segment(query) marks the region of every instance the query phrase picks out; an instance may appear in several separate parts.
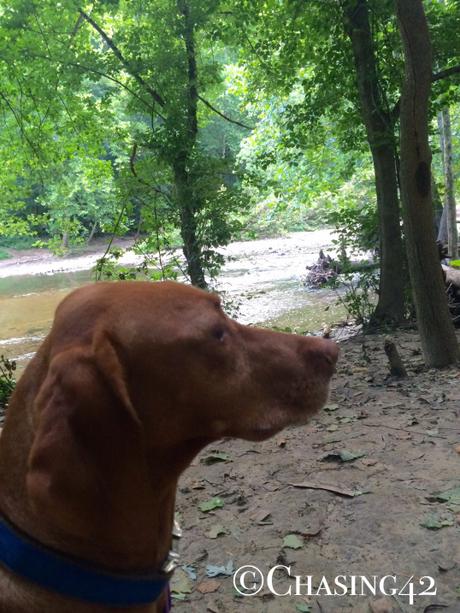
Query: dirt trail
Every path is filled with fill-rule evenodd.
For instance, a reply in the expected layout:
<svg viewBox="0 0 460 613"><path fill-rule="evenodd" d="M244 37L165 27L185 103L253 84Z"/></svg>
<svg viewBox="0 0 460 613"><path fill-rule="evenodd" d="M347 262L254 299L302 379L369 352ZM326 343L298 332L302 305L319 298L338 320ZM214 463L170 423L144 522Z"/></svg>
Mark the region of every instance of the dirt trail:
<svg viewBox="0 0 460 613"><path fill-rule="evenodd" d="M457 367L440 371L424 370L416 332L402 332L395 338L411 374L403 381L388 380L383 336L350 339L342 344L342 356L328 407L307 427L289 430L262 444L225 440L205 450L181 479L177 507L185 534L180 543L181 561L184 566L174 575L175 611L227 613L238 611L262 613L351 611L356 613L394 611L421 612L438 610L428 605L437 605L449 613L460 612L460 535L460 374ZM411 607L406 596L390 597L370 607L373 597L275 597L265 588L255 597L240 597L236 593L230 576L207 577L211 565L236 569L245 564L255 565L265 573L276 564L292 565L292 574L322 576L332 583L335 575L396 575L400 587L413 575L415 582L427 574L435 579L437 596L419 596ZM320 489L302 489L289 485L305 482L342 489L344 495ZM220 498L224 506L208 512L200 511L199 505L216 497ZM453 500L442 502L434 494L459 488ZM363 456L340 463L336 454L344 451ZM275 586L283 593L290 584L284 577L276 575ZM292 544L299 549L283 546L284 537L293 534ZM415 584L416 594L424 588Z"/></svg>

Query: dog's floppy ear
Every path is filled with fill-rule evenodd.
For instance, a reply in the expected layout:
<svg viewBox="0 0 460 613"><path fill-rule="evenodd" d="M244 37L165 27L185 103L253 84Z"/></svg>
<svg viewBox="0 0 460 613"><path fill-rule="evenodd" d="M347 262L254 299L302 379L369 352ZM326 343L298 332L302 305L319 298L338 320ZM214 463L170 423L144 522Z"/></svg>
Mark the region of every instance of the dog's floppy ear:
<svg viewBox="0 0 460 613"><path fill-rule="evenodd" d="M109 504L112 496L113 475L117 475L121 463L125 461L133 447L139 444L140 422L130 400L123 374L123 370L113 346L107 338L101 337L90 347L72 347L64 350L53 357L34 404L34 438L29 455L26 485L30 500L38 512L52 519L54 525L62 529L72 528L73 532L85 529L86 519L91 516L91 508L102 500Z"/></svg>

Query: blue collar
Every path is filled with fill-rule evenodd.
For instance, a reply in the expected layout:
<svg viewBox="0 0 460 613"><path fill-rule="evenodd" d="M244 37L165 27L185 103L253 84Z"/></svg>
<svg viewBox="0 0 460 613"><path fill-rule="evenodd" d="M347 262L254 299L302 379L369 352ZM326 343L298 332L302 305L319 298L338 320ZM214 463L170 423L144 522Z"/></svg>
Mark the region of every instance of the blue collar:
<svg viewBox="0 0 460 613"><path fill-rule="evenodd" d="M57 553L21 534L2 518L0 518L0 563L12 572L46 589L67 597L94 604L112 607L125 607L150 604L156 600L168 586L169 574L160 573L141 575L125 575L106 572L92 567L85 562L78 562Z"/></svg>

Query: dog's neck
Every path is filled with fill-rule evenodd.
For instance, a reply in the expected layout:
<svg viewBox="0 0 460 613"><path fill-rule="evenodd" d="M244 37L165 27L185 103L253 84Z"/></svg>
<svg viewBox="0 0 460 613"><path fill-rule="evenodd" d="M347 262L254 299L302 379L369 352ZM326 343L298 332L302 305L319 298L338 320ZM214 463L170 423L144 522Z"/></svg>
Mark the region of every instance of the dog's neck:
<svg viewBox="0 0 460 613"><path fill-rule="evenodd" d="M117 517L117 509L112 509L111 525L122 524L136 528L128 531L118 539L109 540L106 532L104 544L98 538L98 530L104 521L103 510L94 514L94 528L88 532L89 537L84 539L71 533L56 533L54 528L36 514L27 499L21 499L21 495L3 496L12 492L12 484L0 483L0 510L11 523L30 538L46 547L59 552L69 559L76 558L93 567L121 574L131 575L141 571L159 571L170 550L174 515L175 483L158 491L158 506L146 510L143 521L139 521L142 514L136 512L131 518L124 515L126 507L122 510L123 516ZM7 611L11 613L41 613L45 611L60 613L106 613L111 608L66 598L28 582L0 567L0 611ZM164 592L154 604L125 609L131 613L164 613L167 597ZM136 501L132 501L132 506L136 507Z"/></svg>
<svg viewBox="0 0 460 613"><path fill-rule="evenodd" d="M33 436L23 424L28 422L22 418L15 419L12 414L2 435L0 450L0 512L16 527L34 540L67 556L77 558L91 565L114 572L130 574L147 570L160 570L169 553L171 546L177 477L205 443L199 442L186 446L178 458L175 453L167 457L151 458L151 495L146 499L140 499L132 489L111 498L110 508L104 505L94 507L90 513L91 521L74 534L73 529L56 531L55 526L36 510L28 495L25 479L28 453ZM0 568L0 610L34 613L45 611L64 613L68 609L74 613L105 613L108 609L81 602L69 601L54 594L38 588ZM153 605L128 609L137 613L163 613L166 595L164 595ZM30 441L18 453L17 440ZM107 487L112 487L116 480Z"/></svg>

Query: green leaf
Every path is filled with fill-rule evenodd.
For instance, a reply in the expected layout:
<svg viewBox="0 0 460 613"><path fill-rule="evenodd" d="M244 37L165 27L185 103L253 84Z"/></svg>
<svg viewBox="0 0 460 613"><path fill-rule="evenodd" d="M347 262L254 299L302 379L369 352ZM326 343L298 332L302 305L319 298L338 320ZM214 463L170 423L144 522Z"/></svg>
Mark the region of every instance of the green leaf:
<svg viewBox="0 0 460 613"><path fill-rule="evenodd" d="M346 450L337 450L339 451L330 452L324 455L321 459L321 461L330 462L342 462L340 463L351 462L367 455L363 452L354 452Z"/></svg>
<svg viewBox="0 0 460 613"><path fill-rule="evenodd" d="M286 535L283 541L283 547L297 550L298 549L302 548L304 544L303 542L297 535L293 534Z"/></svg>
<svg viewBox="0 0 460 613"><path fill-rule="evenodd" d="M297 611L300 613L311 613L312 609L311 606L304 603L297 603L295 606Z"/></svg>
<svg viewBox="0 0 460 613"><path fill-rule="evenodd" d="M226 452L213 451L201 459L201 463L208 465L211 465L220 462L225 462L229 461L229 456Z"/></svg>
<svg viewBox="0 0 460 613"><path fill-rule="evenodd" d="M180 568L175 572L171 581L171 594L173 598L180 600L185 600L188 594L192 593L193 587L188 575Z"/></svg>
<svg viewBox="0 0 460 613"><path fill-rule="evenodd" d="M224 502L219 497L215 497L199 504L199 509L203 512L205 513L224 506Z"/></svg>
<svg viewBox="0 0 460 613"><path fill-rule="evenodd" d="M421 524L421 526L425 527L431 530L438 530L442 528L454 525L454 522L452 518L444 518L439 515L435 513L431 513L433 514L429 514Z"/></svg>
<svg viewBox="0 0 460 613"><path fill-rule="evenodd" d="M448 502L453 504L460 505L460 485L459 487L453 488L445 491L432 494L427 498L430 500L442 502Z"/></svg>

